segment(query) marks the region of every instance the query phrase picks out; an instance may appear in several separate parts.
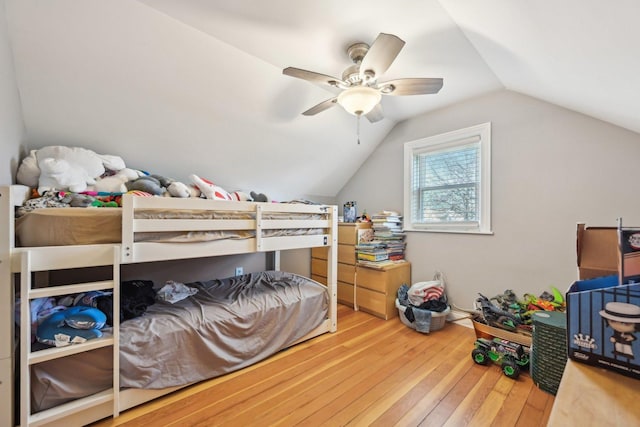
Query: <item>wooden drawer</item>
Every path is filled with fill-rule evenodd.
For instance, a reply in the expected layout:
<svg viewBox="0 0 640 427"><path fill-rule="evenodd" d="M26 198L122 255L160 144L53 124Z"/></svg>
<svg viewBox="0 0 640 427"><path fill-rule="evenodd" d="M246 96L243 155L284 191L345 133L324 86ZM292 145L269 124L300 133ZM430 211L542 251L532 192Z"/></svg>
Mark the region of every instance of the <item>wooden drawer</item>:
<svg viewBox="0 0 640 427"><path fill-rule="evenodd" d="M327 284L327 279L326 277L315 274L311 274L311 279L316 281L326 286Z"/></svg>
<svg viewBox="0 0 640 427"><path fill-rule="evenodd" d="M386 320L398 316L397 310L395 307L395 296L387 295L364 288L356 288L357 303L360 310L376 316ZM338 289L337 296L338 302L354 308L354 301L353 286L343 282L338 282Z"/></svg>
<svg viewBox="0 0 640 427"><path fill-rule="evenodd" d="M355 246L353 245L339 244L338 247L338 261L339 263L355 265L356 261Z"/></svg>
<svg viewBox="0 0 640 427"><path fill-rule="evenodd" d="M364 311L387 320L398 315L397 310L395 307L395 296L387 295L364 288L358 287L356 290L357 303L360 310Z"/></svg>
<svg viewBox="0 0 640 427"><path fill-rule="evenodd" d="M357 229L355 224L339 224L338 229L338 244L344 244L353 245L356 243Z"/></svg>
<svg viewBox="0 0 640 427"><path fill-rule="evenodd" d="M311 257L313 258L317 258L327 260L328 258L328 248L326 247L315 247L311 249Z"/></svg>
<svg viewBox="0 0 640 427"><path fill-rule="evenodd" d="M337 247L337 259L338 263L348 264L355 265L356 261L355 247L352 245L339 244ZM328 249L324 247L320 247L311 249L312 261L312 269L313 267L313 259L326 261L328 260Z"/></svg>
<svg viewBox="0 0 640 427"><path fill-rule="evenodd" d="M353 265L338 263L338 269L337 276L338 280L352 285L355 283L355 275L356 269L355 265Z"/></svg>
<svg viewBox="0 0 640 427"><path fill-rule="evenodd" d="M356 285L360 288L365 288L385 294L396 294L398 288L403 284L411 285L410 263L402 263L380 270L358 266L356 273Z"/></svg>
<svg viewBox="0 0 640 427"><path fill-rule="evenodd" d="M327 260L324 260L316 258L312 258L311 261L311 273L317 275L319 275L325 277L327 276L327 264L328 266Z"/></svg>
<svg viewBox="0 0 640 427"><path fill-rule="evenodd" d="M326 284L327 280L326 276L327 272L327 264L326 260L312 259L311 278L321 283ZM337 266L337 280L353 285L355 281L355 271L356 267L354 265L342 264L338 263Z"/></svg>
<svg viewBox="0 0 640 427"><path fill-rule="evenodd" d="M351 307L353 307L354 300L353 285L338 281L337 286L337 298L338 302L348 305Z"/></svg>

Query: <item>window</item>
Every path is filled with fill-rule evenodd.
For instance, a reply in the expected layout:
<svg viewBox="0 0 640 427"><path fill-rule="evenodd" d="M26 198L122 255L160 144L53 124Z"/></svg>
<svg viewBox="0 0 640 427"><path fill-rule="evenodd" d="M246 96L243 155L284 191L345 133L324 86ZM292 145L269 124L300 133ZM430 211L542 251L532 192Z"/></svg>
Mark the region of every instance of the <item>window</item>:
<svg viewBox="0 0 640 427"><path fill-rule="evenodd" d="M476 126L406 143L404 147L404 168L405 176L404 191L405 231L431 231L477 233L491 233L490 208L490 187L491 129L490 122Z"/></svg>

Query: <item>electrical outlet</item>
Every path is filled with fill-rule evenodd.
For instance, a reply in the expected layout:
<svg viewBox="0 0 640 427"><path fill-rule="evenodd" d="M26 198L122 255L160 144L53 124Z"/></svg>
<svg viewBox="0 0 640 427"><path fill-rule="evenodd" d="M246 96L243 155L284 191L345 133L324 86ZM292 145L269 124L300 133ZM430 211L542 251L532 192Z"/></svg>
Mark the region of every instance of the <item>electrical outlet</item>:
<svg viewBox="0 0 640 427"><path fill-rule="evenodd" d="M243 267L236 267L235 270L235 275L238 276L243 275Z"/></svg>

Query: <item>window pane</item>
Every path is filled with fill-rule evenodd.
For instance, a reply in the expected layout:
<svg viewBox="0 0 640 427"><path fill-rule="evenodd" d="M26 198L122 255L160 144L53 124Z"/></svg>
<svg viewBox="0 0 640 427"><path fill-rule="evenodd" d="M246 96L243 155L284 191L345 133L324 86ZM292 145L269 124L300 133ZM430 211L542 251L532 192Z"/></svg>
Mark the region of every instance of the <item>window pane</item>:
<svg viewBox="0 0 640 427"><path fill-rule="evenodd" d="M480 173L479 144L475 143L453 149L436 151L431 151L414 156L413 204L412 208L414 221L422 223L466 223L479 221L479 181Z"/></svg>

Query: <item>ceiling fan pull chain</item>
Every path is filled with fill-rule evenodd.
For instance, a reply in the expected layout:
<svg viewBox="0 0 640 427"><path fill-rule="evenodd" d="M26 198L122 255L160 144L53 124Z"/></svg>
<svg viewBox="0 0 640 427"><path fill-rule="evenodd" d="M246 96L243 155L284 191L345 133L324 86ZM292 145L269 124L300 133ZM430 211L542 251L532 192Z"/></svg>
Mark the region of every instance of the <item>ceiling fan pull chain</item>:
<svg viewBox="0 0 640 427"><path fill-rule="evenodd" d="M359 146L360 144L360 122L361 114L359 114L355 117L357 117L357 142Z"/></svg>

